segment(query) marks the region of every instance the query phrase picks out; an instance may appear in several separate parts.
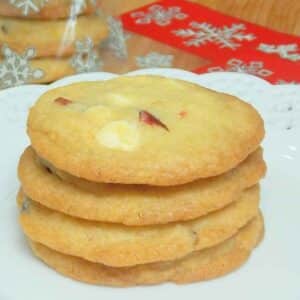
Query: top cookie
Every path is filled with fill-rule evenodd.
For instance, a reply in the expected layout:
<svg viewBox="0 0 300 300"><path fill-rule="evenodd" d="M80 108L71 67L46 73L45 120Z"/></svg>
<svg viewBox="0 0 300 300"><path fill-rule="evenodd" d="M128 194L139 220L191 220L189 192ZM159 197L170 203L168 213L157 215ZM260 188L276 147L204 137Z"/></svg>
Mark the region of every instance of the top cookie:
<svg viewBox="0 0 300 300"><path fill-rule="evenodd" d="M52 19L67 18L74 14L78 15L83 14L90 14L96 11L100 1L98 0L50 0L46 1L44 0L22 1L0 0L0 16L13 17L19 17L34 19Z"/></svg>
<svg viewBox="0 0 300 300"><path fill-rule="evenodd" d="M183 184L201 178L218 175L232 169L258 147L264 135L263 121L255 109L250 105L232 96L216 92L184 81L156 76L140 76L130 77L122 76L108 81L77 83L51 90L41 96L30 112L28 122L28 132L33 146L39 155L50 162L55 166L72 174L92 181L131 184L143 184L167 186Z"/></svg>

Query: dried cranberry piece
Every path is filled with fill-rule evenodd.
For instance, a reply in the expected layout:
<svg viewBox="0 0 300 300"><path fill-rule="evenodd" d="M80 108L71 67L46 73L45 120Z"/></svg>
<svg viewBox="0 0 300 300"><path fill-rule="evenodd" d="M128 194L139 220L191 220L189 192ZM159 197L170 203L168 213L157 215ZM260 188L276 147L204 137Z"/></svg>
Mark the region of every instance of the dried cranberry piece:
<svg viewBox="0 0 300 300"><path fill-rule="evenodd" d="M52 174L52 170L48 167L46 166L45 168L48 173Z"/></svg>
<svg viewBox="0 0 300 300"><path fill-rule="evenodd" d="M139 112L139 121L149 125L152 126L158 126L168 131L169 131L169 128L157 118L155 116L144 110L143 110Z"/></svg>
<svg viewBox="0 0 300 300"><path fill-rule="evenodd" d="M187 112L185 111L181 111L180 110L179 115L181 118L185 118L187 116Z"/></svg>
<svg viewBox="0 0 300 300"><path fill-rule="evenodd" d="M70 104L74 102L70 100L62 97L60 97L56 99L55 98L54 102L63 106L69 105Z"/></svg>

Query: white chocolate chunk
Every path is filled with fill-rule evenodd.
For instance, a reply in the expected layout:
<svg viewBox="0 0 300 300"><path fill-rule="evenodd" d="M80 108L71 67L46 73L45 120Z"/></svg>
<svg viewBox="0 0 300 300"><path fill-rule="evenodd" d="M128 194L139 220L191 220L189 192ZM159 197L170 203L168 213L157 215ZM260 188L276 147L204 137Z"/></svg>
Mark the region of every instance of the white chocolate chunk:
<svg viewBox="0 0 300 300"><path fill-rule="evenodd" d="M92 118L104 119L108 119L111 115L111 109L108 107L104 105L98 104L100 105L94 105L88 108L85 112L85 114Z"/></svg>
<svg viewBox="0 0 300 300"><path fill-rule="evenodd" d="M85 112L87 108L87 106L81 103L77 102L73 102L71 107L69 108L72 109L73 111L84 112Z"/></svg>
<svg viewBox="0 0 300 300"><path fill-rule="evenodd" d="M108 148L117 149L125 151L132 151L138 146L139 142L139 133L136 123L130 122L123 120L119 121L114 121L110 123L103 127L97 135L98 142Z"/></svg>
<svg viewBox="0 0 300 300"><path fill-rule="evenodd" d="M109 95L109 101L110 103L115 105L118 106L127 106L131 104L131 100L129 98L119 94L114 94L116 93Z"/></svg>

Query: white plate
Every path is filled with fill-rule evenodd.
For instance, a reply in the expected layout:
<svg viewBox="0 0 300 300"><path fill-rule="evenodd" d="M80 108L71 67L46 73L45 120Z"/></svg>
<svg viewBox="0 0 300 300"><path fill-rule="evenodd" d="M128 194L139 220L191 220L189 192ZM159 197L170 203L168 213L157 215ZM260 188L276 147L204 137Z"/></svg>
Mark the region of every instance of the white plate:
<svg viewBox="0 0 300 300"><path fill-rule="evenodd" d="M128 299L132 300L161 299L254 300L264 299L281 300L300 300L300 241L299 237L300 225L300 155L299 151L300 141L300 86L273 86L258 78L244 74L230 73L214 73L199 75L175 69L150 69L133 72L129 74L158 74L170 77L180 78L200 84L216 90L236 95L254 104L263 116L266 122L267 135L264 143L266 160L269 168L267 177L262 184L262 207L266 224L266 234L263 243L256 249L248 262L239 270L229 275L212 281L181 286L166 284L158 286L122 289L88 285L68 279L54 272L31 255L17 222L18 213L15 202L15 196L19 185L16 172L18 159L24 148L29 142L25 132L25 125L28 109L41 94L51 88L82 80L104 80L117 76L109 73L94 73L74 76L66 78L48 86L32 85L9 89L0 92L0 135L1 139L0 176L1 199L0 206L0 300L91 300Z"/></svg>

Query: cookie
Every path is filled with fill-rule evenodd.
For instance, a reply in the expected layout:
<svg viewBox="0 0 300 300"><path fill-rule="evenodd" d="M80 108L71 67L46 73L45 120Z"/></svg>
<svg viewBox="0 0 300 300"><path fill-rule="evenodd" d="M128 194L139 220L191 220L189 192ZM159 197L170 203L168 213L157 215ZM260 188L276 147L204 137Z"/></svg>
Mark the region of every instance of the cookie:
<svg viewBox="0 0 300 300"><path fill-rule="evenodd" d="M35 57L62 56L68 56L74 53L76 49L76 41L84 42L88 36L96 45L104 39L105 39L108 33L108 29L103 19L97 16L84 16L76 18L76 22L63 20L47 21L43 21L0 17L0 44L5 44L12 50L18 53L25 53L26 49L31 48L35 48Z"/></svg>
<svg viewBox="0 0 300 300"><path fill-rule="evenodd" d="M192 252L213 246L230 237L257 215L259 208L259 190L257 186L245 191L239 200L223 209L192 221L172 223L165 225L158 225L138 227L130 227L122 225L88 221L67 216L44 207L31 200L26 200L20 193L19 198L20 206L29 201L28 208L20 214L21 225L26 235L31 239L63 253L81 257L87 260L115 267L128 266L153 262L178 259Z"/></svg>
<svg viewBox="0 0 300 300"><path fill-rule="evenodd" d="M24 80L26 84L33 83L50 83L63 77L69 76L78 73L82 73L84 70L80 68L80 62L78 62L78 68L72 65L72 57L63 58L49 57L44 58L32 59L28 61L28 65L30 69L34 71L38 70L42 70L42 75L37 77L28 75ZM0 65L4 60L0 58ZM83 64L87 63L83 58ZM96 71L93 65L92 71ZM87 73L90 70L86 69ZM1 84L0 82L0 87L2 87Z"/></svg>
<svg viewBox="0 0 300 300"><path fill-rule="evenodd" d="M41 59L36 59L32 60L29 62L32 69L38 69L43 70L43 76L40 78L36 78L38 79L33 78L26 83L49 83L59 79L63 77L75 74L76 72L72 66L70 62L70 58L39 58Z"/></svg>
<svg viewBox="0 0 300 300"><path fill-rule="evenodd" d="M31 70L41 70L43 75L36 77L32 76L28 76L24 79L26 84L33 83L49 83L59 79L63 77L75 74L76 70L72 67L71 62L71 58L54 58L56 57L50 58L43 58L33 59L28 61L28 65ZM0 57L0 65L3 61ZM1 88L1 82L0 85Z"/></svg>
<svg viewBox="0 0 300 300"><path fill-rule="evenodd" d="M159 224L192 219L196 218L223 207L238 199L244 189L256 184L265 173L266 167L262 157L262 148L256 151L234 169L222 175L206 179L200 179L189 184L172 187L160 187L132 185L125 185L93 183L73 176L58 170L52 166L41 162L32 148L28 147L23 154L20 160L18 171L23 190L27 196L45 206L57 211L80 218L98 221L118 223L137 226L144 225Z"/></svg>
<svg viewBox="0 0 300 300"><path fill-rule="evenodd" d="M81 281L93 284L98 284L123 287L137 285L156 284L169 281L179 284L187 283L206 280L221 276L233 271L245 263L254 247L259 243L263 236L263 220L261 214L250 223L242 229L233 237L214 247L204 250L195 252L179 260L168 262L148 264L122 268L116 268L105 266L102 264L93 263L74 256L71 256L57 252L41 244L31 241L30 243L34 254L56 271L68 277Z"/></svg>
<svg viewBox="0 0 300 300"><path fill-rule="evenodd" d="M79 58L76 53L71 57L62 58L54 57L48 57L33 59L28 60L28 66L34 74L37 70L41 71L41 76L32 76L32 73L28 75L25 74L24 83L28 84L31 83L50 83L61 78L79 73L101 71L100 62L100 57L96 58L93 64L89 65L89 62L85 56L83 55ZM0 64L3 63L3 59L0 58ZM98 55L94 49L94 54ZM0 89L2 86L0 82Z"/></svg>
<svg viewBox="0 0 300 300"><path fill-rule="evenodd" d="M30 112L28 123L28 132L33 146L39 155L58 168L78 177L82 177L91 181L130 184L144 184L166 186L183 184L201 178L219 175L235 167L257 148L264 135L263 121L255 109L250 105L232 96L216 92L185 81L155 76L138 76L130 77L123 76L107 81L85 82L77 83L51 90L42 95Z"/></svg>
<svg viewBox="0 0 300 300"><path fill-rule="evenodd" d="M94 13L99 5L98 1L93 0L83 1L82 5L76 0L36 0L32 1L32 4L25 4L26 1L22 1L0 0L0 16L13 17L23 18L38 19L53 19L66 18L70 17L72 13L83 14L83 15L88 14ZM16 2L13 5L12 2ZM24 2L23 4L18 2Z"/></svg>

